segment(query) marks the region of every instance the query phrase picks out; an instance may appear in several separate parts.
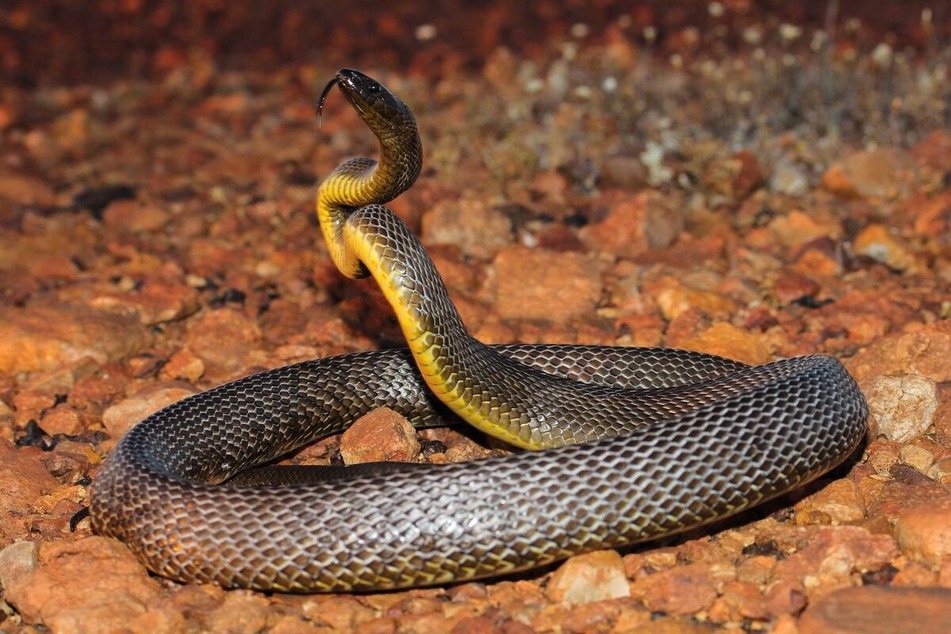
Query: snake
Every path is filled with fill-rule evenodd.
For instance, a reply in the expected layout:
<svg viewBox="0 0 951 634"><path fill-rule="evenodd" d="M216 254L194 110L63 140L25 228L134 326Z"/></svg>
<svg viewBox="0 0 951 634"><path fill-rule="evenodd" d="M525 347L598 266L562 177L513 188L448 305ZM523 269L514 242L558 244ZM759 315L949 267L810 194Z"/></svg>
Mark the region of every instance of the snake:
<svg viewBox="0 0 951 634"><path fill-rule="evenodd" d="M411 186L422 169L422 144L412 109L385 86L357 70L343 69L326 85L317 109L336 85L380 143L378 160L360 157L343 162L318 186L316 207L320 228L334 264L348 278L372 277L395 312L408 346L315 359L254 374L179 400L140 421L119 440L93 478L89 508L95 532L122 541L152 573L178 581L279 592L366 592L450 584L536 569L584 552L625 546L679 533L734 515L820 477L855 453L866 433L868 409L860 388L839 360L819 353L752 366L709 354L666 348L544 344L484 345L469 334L432 260L405 223L384 205ZM421 428L463 421L511 446L511 451L468 462L444 464L382 462L349 466L283 466L276 464L302 446L346 429L355 419L385 406Z"/></svg>

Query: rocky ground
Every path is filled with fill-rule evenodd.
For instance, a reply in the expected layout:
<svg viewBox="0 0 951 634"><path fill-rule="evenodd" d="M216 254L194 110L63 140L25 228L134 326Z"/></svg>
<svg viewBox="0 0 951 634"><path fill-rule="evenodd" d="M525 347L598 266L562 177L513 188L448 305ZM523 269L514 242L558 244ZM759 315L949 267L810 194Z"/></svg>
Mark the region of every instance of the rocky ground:
<svg viewBox="0 0 951 634"><path fill-rule="evenodd" d="M831 3L687 3L556 8L539 15L499 2L439 10L420 0L380 14L364 2L337 19L281 1L262 16L251 3L102 2L17 3L0 14L0 291L0 632L715 632L934 632L951 630L951 166L950 16L940 3L867 3L854 15ZM165 404L232 378L304 359L401 344L395 321L372 283L344 281L326 255L312 211L316 183L345 157L375 152L375 142L338 95L329 100L320 129L314 121L314 97L341 64L359 66L405 97L418 115L427 154L418 185L392 205L429 248L473 334L486 342L568 342L689 348L756 363L816 351L838 356L860 382L874 412L868 443L849 463L812 487L755 512L665 543L585 555L529 576L432 589L358 596L292 596L183 585L150 576L121 544L93 535L88 519L70 527L101 462L130 425ZM441 461L474 458L494 451L451 429L407 434L403 422L381 414L304 452L308 461L379 459L378 438L394 443L383 457Z"/></svg>

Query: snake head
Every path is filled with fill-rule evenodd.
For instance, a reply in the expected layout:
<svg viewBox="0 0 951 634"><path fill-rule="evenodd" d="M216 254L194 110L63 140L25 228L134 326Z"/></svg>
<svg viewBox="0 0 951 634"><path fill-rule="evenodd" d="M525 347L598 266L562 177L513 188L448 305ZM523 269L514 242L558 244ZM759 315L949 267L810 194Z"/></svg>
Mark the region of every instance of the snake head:
<svg viewBox="0 0 951 634"><path fill-rule="evenodd" d="M349 187L346 198L337 201L353 207L357 207L373 203L384 204L409 188L419 175L422 164L422 147L414 115L408 106L379 82L358 71L350 69L341 69L323 90L317 108L318 121L325 101L334 86L338 86L361 118L379 140L381 147L381 155L379 161L361 158L345 163L336 170L338 179L332 175L325 182L336 183L345 172L347 180L358 176L362 184L358 187ZM325 194L330 190L322 185L320 192Z"/></svg>
<svg viewBox="0 0 951 634"><path fill-rule="evenodd" d="M381 141L396 137L404 137L410 129L414 134L416 130L415 120L408 106L380 83L359 71L351 69L341 69L325 88L320 98L317 111L319 117L328 94L336 84L341 90L367 125Z"/></svg>

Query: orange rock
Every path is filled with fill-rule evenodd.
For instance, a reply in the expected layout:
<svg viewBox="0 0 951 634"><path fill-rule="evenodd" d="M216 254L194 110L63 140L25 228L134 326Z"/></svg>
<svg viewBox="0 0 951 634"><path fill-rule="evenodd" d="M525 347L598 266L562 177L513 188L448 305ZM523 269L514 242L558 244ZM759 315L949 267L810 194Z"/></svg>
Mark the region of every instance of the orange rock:
<svg viewBox="0 0 951 634"><path fill-rule="evenodd" d="M755 156L747 150L743 150L730 157L723 159L711 161L708 166L703 178L704 182L715 191L724 196L731 202L737 202L743 199L764 181L764 175Z"/></svg>
<svg viewBox="0 0 951 634"><path fill-rule="evenodd" d="M52 492L57 486L57 482L40 460L42 452L34 448L17 449L8 441L0 439L0 491L5 492L0 498L0 544L8 544L17 539L24 539L30 535L31 517L29 511L39 498Z"/></svg>
<svg viewBox="0 0 951 634"><path fill-rule="evenodd" d="M947 437L951 437L951 385L945 384L938 384L938 397L939 403L936 411L934 424L936 433Z"/></svg>
<svg viewBox="0 0 951 634"><path fill-rule="evenodd" d="M169 604L179 611L187 613L192 617L201 622L224 601L226 590L212 584L189 584L175 587L168 600Z"/></svg>
<svg viewBox="0 0 951 634"><path fill-rule="evenodd" d="M713 322L709 316L698 308L691 308L679 314L669 322L664 333L664 345L668 347L677 348L681 347L681 342L694 338L711 326Z"/></svg>
<svg viewBox="0 0 951 634"><path fill-rule="evenodd" d="M551 224L541 228L533 233L535 242L534 247L560 252L577 251L584 251L584 246L575 230L563 224Z"/></svg>
<svg viewBox="0 0 951 634"><path fill-rule="evenodd" d="M83 258L90 253L90 249L100 249L101 236L92 223L78 223L70 219L70 215L57 214L47 217L17 214L22 217L24 226L22 232L0 231L0 271L9 270L15 271L30 268L32 264L48 257L63 258ZM0 204L0 210L5 208Z"/></svg>
<svg viewBox="0 0 951 634"><path fill-rule="evenodd" d="M203 375L205 368L204 363L187 348L182 348L171 355L160 371L160 378L167 380L181 379L190 382L195 382Z"/></svg>
<svg viewBox="0 0 951 634"><path fill-rule="evenodd" d="M40 426L50 435L62 434L69 435L74 435L79 433L84 427L78 413L75 408L67 404L63 403L56 406L44 413L40 422Z"/></svg>
<svg viewBox="0 0 951 634"><path fill-rule="evenodd" d="M30 264L30 273L40 281L58 283L75 281L78 277L80 272L78 267L73 259L59 255L53 255L45 257L39 258Z"/></svg>
<svg viewBox="0 0 951 634"><path fill-rule="evenodd" d="M30 372L60 367L89 357L101 364L126 357L143 348L151 337L132 317L117 315L87 307L60 304L56 305L32 305L27 308L0 306L0 372Z"/></svg>
<svg viewBox="0 0 951 634"><path fill-rule="evenodd" d="M552 601L578 604L630 596L630 588L625 574L624 563L620 555L615 550L603 550L576 556L569 559L553 574L546 588L546 594Z"/></svg>
<svg viewBox="0 0 951 634"><path fill-rule="evenodd" d="M490 603L511 618L526 623L530 623L548 602L543 590L535 583L527 581L521 581L511 582L504 581L487 586L487 592Z"/></svg>
<svg viewBox="0 0 951 634"><path fill-rule="evenodd" d="M112 438L117 439L121 437L138 422L168 405L195 393L197 390L191 386L179 384L159 384L149 386L138 393L115 404L105 410L102 417L103 425Z"/></svg>
<svg viewBox="0 0 951 634"><path fill-rule="evenodd" d="M771 289L777 300L784 305L793 303L808 298L813 298L820 292L820 285L810 278L792 273L784 273L774 282Z"/></svg>
<svg viewBox="0 0 951 634"><path fill-rule="evenodd" d="M688 233L681 234L675 242L667 248L648 251L633 259L636 263L645 265L658 264L666 264L677 269L692 269L705 262L719 260L725 257L727 246L733 244L736 238L731 229L723 225L718 225L712 229L717 234L705 234L699 237L695 237Z"/></svg>
<svg viewBox="0 0 951 634"><path fill-rule="evenodd" d="M802 582L797 580L789 579L784 579L770 585L765 597L768 609L771 614L785 615L798 614L807 604L807 594Z"/></svg>
<svg viewBox="0 0 951 634"><path fill-rule="evenodd" d="M937 390L934 381L925 377L914 375L880 376L871 381L862 383L869 405L870 413L877 423L879 432L885 435L888 439L900 442L906 442L927 432L933 423L937 405Z"/></svg>
<svg viewBox="0 0 951 634"><path fill-rule="evenodd" d="M97 371L79 376L75 381L68 398L68 402L81 410L97 412L101 412L102 408L114 401L116 397L122 394L129 378L112 367L108 366Z"/></svg>
<svg viewBox="0 0 951 634"><path fill-rule="evenodd" d="M340 452L346 464L357 464L370 462L393 461L412 462L418 459L421 447L414 428L404 417L387 408L380 408L358 419L341 437Z"/></svg>
<svg viewBox="0 0 951 634"><path fill-rule="evenodd" d="M879 340L890 332L892 328L892 321L888 316L872 310L861 312L839 312L836 316L836 320L845 330L849 341L860 346L869 345Z"/></svg>
<svg viewBox="0 0 951 634"><path fill-rule="evenodd" d="M758 586L765 586L772 576L777 562L777 557L770 555L756 555L743 559L739 564L736 571L736 581L743 582Z"/></svg>
<svg viewBox="0 0 951 634"><path fill-rule="evenodd" d="M943 174L948 168L948 156L951 156L951 133L946 129L939 128L930 132L920 141L911 148L910 152L916 163L927 166Z"/></svg>
<svg viewBox="0 0 951 634"><path fill-rule="evenodd" d="M200 103L195 106L195 113L202 116L218 115L239 114L245 112L248 108L250 103L249 98L245 93L235 92L230 94L222 94L209 96Z"/></svg>
<svg viewBox="0 0 951 634"><path fill-rule="evenodd" d="M947 243L951 234L951 191L947 191L924 203L920 208L916 209L913 226L914 230L918 235Z"/></svg>
<svg viewBox="0 0 951 634"><path fill-rule="evenodd" d="M532 191L540 197L558 205L565 205L565 194L568 189L568 183L566 178L556 170L549 169L541 172L534 179L531 187Z"/></svg>
<svg viewBox="0 0 951 634"><path fill-rule="evenodd" d="M834 164L827 169L821 176L821 186L832 193L845 197L855 197L858 195L854 185L849 178L842 166L838 164Z"/></svg>
<svg viewBox="0 0 951 634"><path fill-rule="evenodd" d="M730 299L717 292L695 288L678 279L671 276L666 276L644 284L644 291L652 296L662 315L668 321L673 320L688 310L697 309L712 317L727 317L736 311L738 305Z"/></svg>
<svg viewBox="0 0 951 634"><path fill-rule="evenodd" d="M735 175L732 182L732 190L735 198L744 198L750 194L753 190L764 182L764 174L755 156L749 150L742 150L733 155L731 161L739 165L739 169L735 171Z"/></svg>
<svg viewBox="0 0 951 634"><path fill-rule="evenodd" d="M798 256L791 268L795 271L807 276L826 277L833 277L841 274L842 266L841 262L834 257L817 249L807 249Z"/></svg>
<svg viewBox="0 0 951 634"><path fill-rule="evenodd" d="M168 211L152 205L147 205L133 199L121 199L109 203L102 212L103 224L111 229L126 233L148 232L163 229L169 221L170 215Z"/></svg>
<svg viewBox="0 0 951 634"><path fill-rule="evenodd" d="M4 598L15 606L25 623L43 625L56 632L73 633L104 634L119 631L169 633L185 632L185 617L171 607L162 605L162 591L159 583L153 579L127 548L115 540L98 537L90 537L73 542L40 544L38 568L4 589Z"/></svg>
<svg viewBox="0 0 951 634"><path fill-rule="evenodd" d="M620 610L614 623L613 632L632 634L647 634L651 632L663 633L669 621L658 617L643 607L625 602L619 606Z"/></svg>
<svg viewBox="0 0 951 634"><path fill-rule="evenodd" d="M951 458L942 458L944 459L937 460L931 465L926 474L930 479L943 484L951 484Z"/></svg>
<svg viewBox="0 0 951 634"><path fill-rule="evenodd" d="M47 207L56 204L56 194L46 182L30 176L0 170L0 198L22 205Z"/></svg>
<svg viewBox="0 0 951 634"><path fill-rule="evenodd" d="M239 590L226 593L222 603L207 616L203 623L209 632L233 632L237 634L254 634L265 630L269 619L269 601L263 596L246 591Z"/></svg>
<svg viewBox="0 0 951 634"><path fill-rule="evenodd" d="M589 256L575 253L557 253L518 246L508 246L500 252L494 262L497 279L497 285L495 305L502 319L518 319L542 321L554 324L565 324L575 319L592 317L601 295L600 267L597 261Z"/></svg>
<svg viewBox="0 0 951 634"><path fill-rule="evenodd" d="M271 634L318 634L321 630L308 621L296 616L287 615L275 616L273 612L269 617L267 631ZM304 113L305 108L300 108L301 111L297 117L301 122L308 120ZM310 117L313 118L312 106L305 110L310 113Z"/></svg>
<svg viewBox="0 0 951 634"><path fill-rule="evenodd" d="M606 252L616 256L631 258L651 249L661 249L670 246L683 231L684 215L683 208L679 201L672 200L654 191L642 191L630 196L626 196L617 201L613 200L616 196L607 199L610 206L607 216L602 221L583 227L580 231L580 237L589 248Z"/></svg>
<svg viewBox="0 0 951 634"><path fill-rule="evenodd" d="M648 347L662 346L665 327L665 323L658 315L641 313L620 313L615 320L615 331L619 334L616 344Z"/></svg>
<svg viewBox="0 0 951 634"><path fill-rule="evenodd" d="M9 103L11 104L0 104L0 131L7 129L10 126L19 118L19 111L15 104Z"/></svg>
<svg viewBox="0 0 951 634"><path fill-rule="evenodd" d="M940 587L951 589L951 558L945 557L938 568L937 583Z"/></svg>
<svg viewBox="0 0 951 634"><path fill-rule="evenodd" d="M779 321L771 308L762 305L754 308L747 313L740 324L744 330L759 332L764 332L778 325Z"/></svg>
<svg viewBox="0 0 951 634"><path fill-rule="evenodd" d="M928 589L894 588L869 586L843 589L827 595L812 603L803 614L799 623L799 634L891 634L897 632L904 634L928 634L951 631L951 589Z"/></svg>
<svg viewBox="0 0 951 634"><path fill-rule="evenodd" d="M929 473L929 470L936 460L933 452L924 447L913 445L906 445L901 447L899 454L900 459L902 463L911 467L920 473L925 474L934 479Z"/></svg>
<svg viewBox="0 0 951 634"><path fill-rule="evenodd" d="M0 588L13 586L23 578L31 574L37 568L39 544L32 541L18 541L0 550Z"/></svg>
<svg viewBox="0 0 951 634"><path fill-rule="evenodd" d="M194 313L199 307L197 290L182 283L174 283L148 279L140 288L127 291L118 290L100 295L90 300L89 305L112 312L137 314L142 325L152 325L172 321Z"/></svg>
<svg viewBox="0 0 951 634"><path fill-rule="evenodd" d="M935 587L938 583L938 573L932 567L921 562L904 560L900 570L897 571L891 581L891 585L895 587L916 588L926 588Z"/></svg>
<svg viewBox="0 0 951 634"><path fill-rule="evenodd" d="M39 420L45 410L52 408L56 404L57 397L56 390L24 389L19 391L13 396L12 403L15 414L14 419L18 427L23 427L31 420Z"/></svg>
<svg viewBox="0 0 951 634"><path fill-rule="evenodd" d="M648 170L638 158L633 156L616 155L605 158L601 166L601 184L605 187L615 187L620 189L632 191L644 188L648 185Z"/></svg>
<svg viewBox="0 0 951 634"><path fill-rule="evenodd" d="M763 338L759 335L742 330L726 322L718 322L693 337L677 341L674 347L722 356L753 365L763 364L771 360L772 356Z"/></svg>
<svg viewBox="0 0 951 634"><path fill-rule="evenodd" d="M212 366L226 370L236 370L248 367L248 354L254 350L253 346L260 340L261 334L258 324L239 311L229 308L221 308L202 313L190 323L185 339L192 352L204 361L207 367Z"/></svg>
<svg viewBox="0 0 951 634"><path fill-rule="evenodd" d="M849 359L845 360L845 364L852 374L861 382L876 376L917 375L928 378L939 384L951 381L951 365L947 361L951 356L951 320L939 320L914 330L885 337Z"/></svg>
<svg viewBox="0 0 951 634"><path fill-rule="evenodd" d="M791 246L822 238L838 238L841 234L841 228L837 223L830 221L823 222L800 210L794 210L787 214L777 217L768 224L769 229L774 233L781 243L787 246Z"/></svg>
<svg viewBox="0 0 951 634"><path fill-rule="evenodd" d="M739 581L729 581L724 586L719 597L715 600L709 611L709 620L714 623L741 622L746 619L757 620L766 620L770 618L770 614L764 598L756 585Z"/></svg>
<svg viewBox="0 0 951 634"><path fill-rule="evenodd" d="M665 612L675 615L689 615L710 608L718 595L716 578L712 573L709 567L703 564L689 564L661 571L635 581L632 587L632 594L641 598L650 610Z"/></svg>
<svg viewBox="0 0 951 634"><path fill-rule="evenodd" d="M771 591L768 600L777 611L786 612L801 609L799 594L805 592L811 597L853 584L854 575L858 572L877 569L891 562L898 552L892 536L872 533L868 529L852 526L811 526L798 533L800 539L795 552L776 563L773 580L778 588Z"/></svg>
<svg viewBox="0 0 951 634"><path fill-rule="evenodd" d="M908 510L947 496L947 489L942 485L917 472L911 467L897 463L889 473L890 479L886 481L880 492L867 504L869 517L879 518L892 522Z"/></svg>
<svg viewBox="0 0 951 634"><path fill-rule="evenodd" d="M429 456L432 463L464 462L486 457L491 455L491 450L487 449L468 436L454 429L443 427L439 428L417 430L419 437L427 441L439 442L446 447L445 453Z"/></svg>
<svg viewBox="0 0 951 634"><path fill-rule="evenodd" d="M548 607L536 618L531 623L533 632L563 632L567 634L583 634L591 632L605 632L614 623L622 608L620 601L595 601L574 605L567 603L558 603Z"/></svg>
<svg viewBox="0 0 951 634"><path fill-rule="evenodd" d="M495 254L498 250L514 241L513 221L506 214L490 205L482 198L469 197L458 200L447 200L439 202L422 217L421 238L426 245L436 245L447 244L458 245L465 253L487 258Z"/></svg>
<svg viewBox="0 0 951 634"><path fill-rule="evenodd" d="M883 474L889 473L894 465L898 463L899 459L900 447L899 443L880 439L876 439L870 443L866 450L867 456L866 463L874 469L876 473Z"/></svg>
<svg viewBox="0 0 951 634"><path fill-rule="evenodd" d="M912 508L898 517L895 529L897 539L903 554L915 560L922 561L935 567L944 559L951 556L951 498L945 497Z"/></svg>
<svg viewBox="0 0 951 634"><path fill-rule="evenodd" d="M843 523L854 522L865 518L866 512L864 501L856 484L852 480L844 479L831 482L816 493L808 497L796 504L797 516L798 521L800 514L807 515L817 511L823 514L831 521L837 523Z"/></svg>
<svg viewBox="0 0 951 634"><path fill-rule="evenodd" d="M361 634L397 634L397 622L395 618L387 616L382 616L360 626L360 630ZM312 634L311 631L305 634Z"/></svg>
<svg viewBox="0 0 951 634"><path fill-rule="evenodd" d="M921 267L917 258L911 251L909 246L900 238L883 225L879 224L871 224L863 229L855 238L853 245L855 252L882 263L892 269L909 273L916 273Z"/></svg>
<svg viewBox="0 0 951 634"><path fill-rule="evenodd" d="M827 170L822 179L822 186L836 194L848 196L857 195L866 198L895 198L905 194L914 184L915 178L909 157L899 150L892 148L880 148L871 150L855 152Z"/></svg>

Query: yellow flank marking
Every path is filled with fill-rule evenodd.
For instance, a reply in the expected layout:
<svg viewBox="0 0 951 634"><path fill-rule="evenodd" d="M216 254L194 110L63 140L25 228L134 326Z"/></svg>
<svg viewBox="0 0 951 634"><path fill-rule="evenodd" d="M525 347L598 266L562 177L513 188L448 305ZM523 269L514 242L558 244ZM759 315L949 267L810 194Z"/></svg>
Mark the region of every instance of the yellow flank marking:
<svg viewBox="0 0 951 634"><path fill-rule="evenodd" d="M440 346L433 343L438 338L417 319L405 300L406 288L399 282L400 275L390 275L381 262L382 254L375 251L371 238L347 224L342 235L344 245L333 245L330 249L346 252L346 260L355 259L361 261L371 273L394 311L418 366L427 384L434 394L453 411L471 425L497 438L515 446L527 449L542 449L538 440L530 437L512 433L501 421L495 422L486 417L482 409L481 399L471 399L472 389L453 372L443 372L446 360L440 353Z"/></svg>

